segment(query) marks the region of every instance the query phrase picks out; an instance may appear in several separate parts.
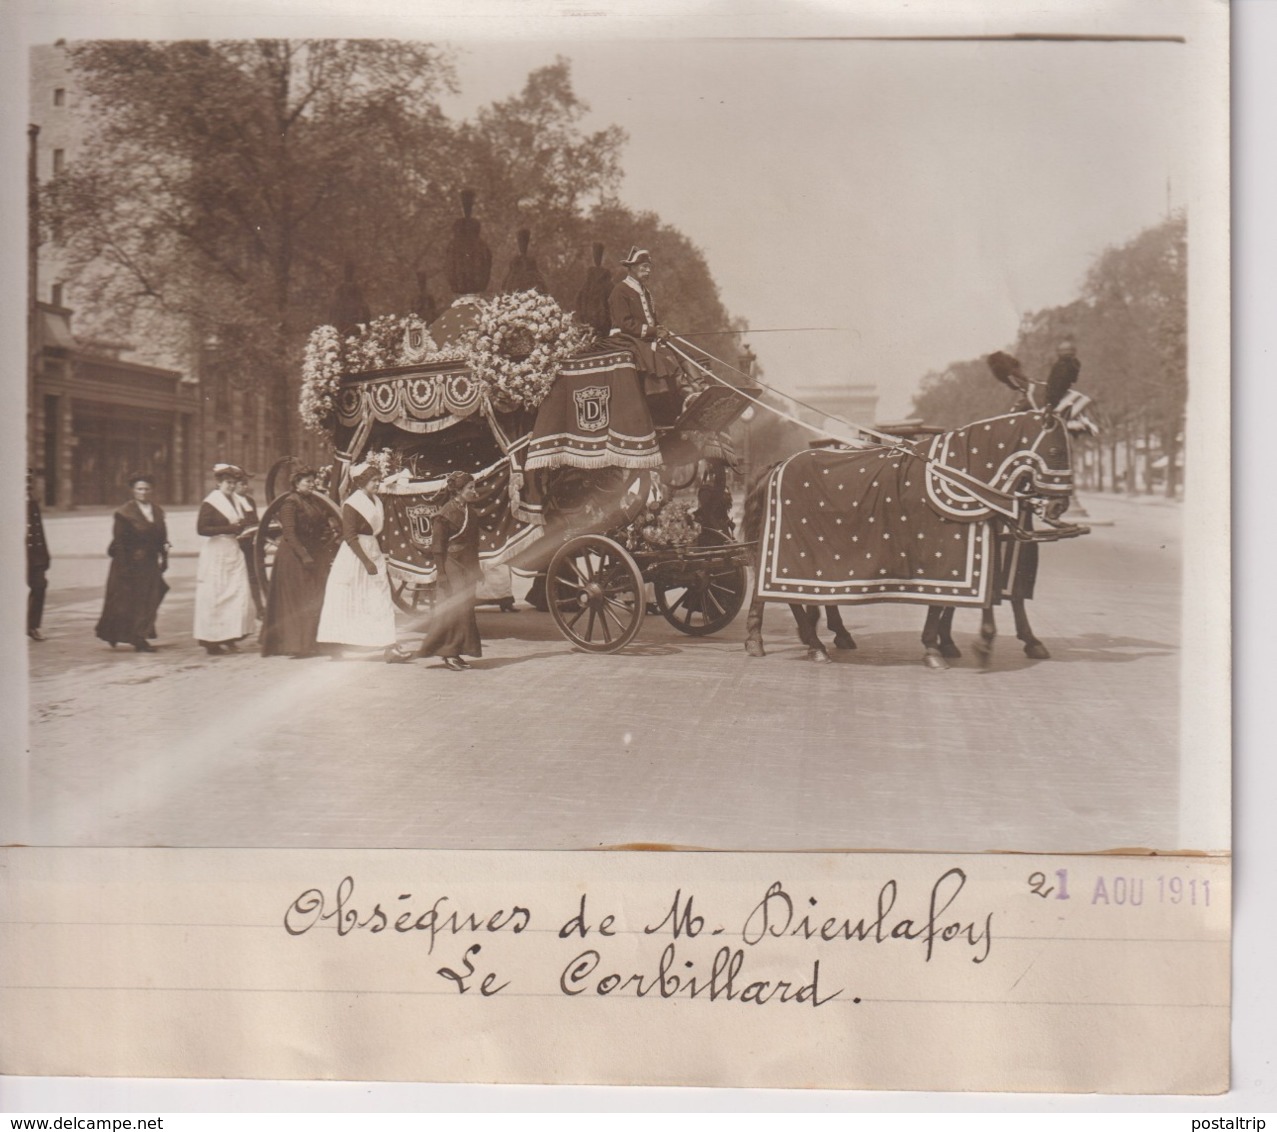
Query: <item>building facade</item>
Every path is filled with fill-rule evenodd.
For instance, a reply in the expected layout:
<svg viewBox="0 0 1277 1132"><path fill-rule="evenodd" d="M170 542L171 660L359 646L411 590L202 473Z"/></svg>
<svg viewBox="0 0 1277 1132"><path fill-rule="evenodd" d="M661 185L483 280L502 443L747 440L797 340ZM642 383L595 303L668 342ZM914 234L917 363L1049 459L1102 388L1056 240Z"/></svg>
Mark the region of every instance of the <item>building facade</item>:
<svg viewBox="0 0 1277 1132"><path fill-rule="evenodd" d="M49 507L112 504L127 498L126 476L135 471L155 476L157 500L168 505L196 502L211 485L208 470L217 461L234 462L262 474L276 455L266 428L267 411L250 379L225 372L214 343L202 343L181 353L139 349L136 344L102 343L72 333L73 318L104 314L83 306L56 230L39 222L39 191L55 177L72 168L90 130L85 102L63 43L33 48L30 57L29 153L30 229L27 407L28 467L34 469L42 501Z"/></svg>

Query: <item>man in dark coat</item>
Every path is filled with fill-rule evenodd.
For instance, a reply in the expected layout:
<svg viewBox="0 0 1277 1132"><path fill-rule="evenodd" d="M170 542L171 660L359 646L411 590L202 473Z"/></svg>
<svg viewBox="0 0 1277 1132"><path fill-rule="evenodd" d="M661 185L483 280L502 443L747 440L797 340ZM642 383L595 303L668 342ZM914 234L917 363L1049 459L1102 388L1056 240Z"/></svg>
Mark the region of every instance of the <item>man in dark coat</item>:
<svg viewBox="0 0 1277 1132"><path fill-rule="evenodd" d="M27 515L26 538L27 574L29 591L28 602L27 634L32 640L41 641L46 639L41 630L42 617L47 587L47 573L51 560L43 527L41 511L35 492L32 471L27 472Z"/></svg>
<svg viewBox="0 0 1277 1132"><path fill-rule="evenodd" d="M632 246L629 255L621 262L627 273L612 289L609 296L609 311L612 323L611 334L627 343L634 353L638 368L645 374L658 374L657 349L668 333L658 322L654 302L646 284L652 273L653 267L650 254L645 250Z"/></svg>
<svg viewBox="0 0 1277 1132"><path fill-rule="evenodd" d="M1076 349L1072 340L1066 339L1060 342L1057 348L1057 359L1053 366L1047 379L1045 395L1047 405L1053 409L1058 407L1061 401L1077 380L1081 366L1076 356Z"/></svg>

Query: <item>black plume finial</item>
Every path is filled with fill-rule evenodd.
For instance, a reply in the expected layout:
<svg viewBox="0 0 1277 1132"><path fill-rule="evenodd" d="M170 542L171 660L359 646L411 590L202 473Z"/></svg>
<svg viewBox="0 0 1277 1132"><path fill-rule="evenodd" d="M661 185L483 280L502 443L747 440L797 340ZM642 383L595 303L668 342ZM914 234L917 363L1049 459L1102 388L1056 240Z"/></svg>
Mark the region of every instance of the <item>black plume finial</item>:
<svg viewBox="0 0 1277 1132"><path fill-rule="evenodd" d="M611 318L608 301L612 285L612 273L602 266L604 246L600 241L592 244L592 264L588 269L575 303L575 312L579 320L595 331L596 335L607 336L611 326Z"/></svg>
<svg viewBox="0 0 1277 1132"><path fill-rule="evenodd" d="M472 216L477 194L468 187L460 193L463 216L454 221L452 238L446 250L446 276L453 292L459 295L481 293L487 288L491 270L491 251L480 235L481 223Z"/></svg>
<svg viewBox="0 0 1277 1132"><path fill-rule="evenodd" d="M531 290L547 293L547 288L535 258L529 254L530 230L525 227L517 231L517 253L512 259L502 288L504 292L509 293Z"/></svg>

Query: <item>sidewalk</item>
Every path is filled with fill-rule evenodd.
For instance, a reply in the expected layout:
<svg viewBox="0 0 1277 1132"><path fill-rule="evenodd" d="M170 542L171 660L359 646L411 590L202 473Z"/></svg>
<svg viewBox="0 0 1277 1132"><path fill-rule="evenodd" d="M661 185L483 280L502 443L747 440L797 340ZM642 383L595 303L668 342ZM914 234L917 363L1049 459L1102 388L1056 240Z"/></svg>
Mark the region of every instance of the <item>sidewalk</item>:
<svg viewBox="0 0 1277 1132"><path fill-rule="evenodd" d="M53 560L69 558L105 558L107 545L111 541L113 508L102 507L47 513L43 517L45 533ZM200 539L195 530L198 505L163 507L172 550L171 557L198 556Z"/></svg>

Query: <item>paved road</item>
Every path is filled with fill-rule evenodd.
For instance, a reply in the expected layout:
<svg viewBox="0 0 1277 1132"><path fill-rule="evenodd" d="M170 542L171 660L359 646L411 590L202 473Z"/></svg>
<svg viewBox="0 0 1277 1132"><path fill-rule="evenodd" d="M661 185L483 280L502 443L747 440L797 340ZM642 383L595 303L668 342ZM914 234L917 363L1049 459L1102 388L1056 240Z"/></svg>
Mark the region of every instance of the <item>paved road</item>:
<svg viewBox="0 0 1277 1132"><path fill-rule="evenodd" d="M920 662L920 608L874 605L845 611L860 648L823 667L806 662L783 609L768 612L769 656L753 661L743 655L744 617L717 638L692 640L650 617L634 646L612 657L580 654L559 637L547 614L479 612L486 656L471 673L453 674L432 660L392 667L376 661L206 656L190 637L196 540L190 510L171 516L176 547L157 655L110 649L92 636L105 577L109 518L94 514L57 517L47 523L54 556L44 644L31 644L31 752L26 778L30 826L20 836L30 844L176 846L585 848L640 843L743 849L835 848L1078 851L1134 846L1175 847L1179 801L1179 508L1169 504L1091 496L1086 503L1100 525L1090 537L1045 548L1032 620L1054 659L1029 662L1011 635L1008 609L993 668L982 671L969 656L947 673L928 672ZM977 627L976 613L957 616L958 643L969 646Z"/></svg>

